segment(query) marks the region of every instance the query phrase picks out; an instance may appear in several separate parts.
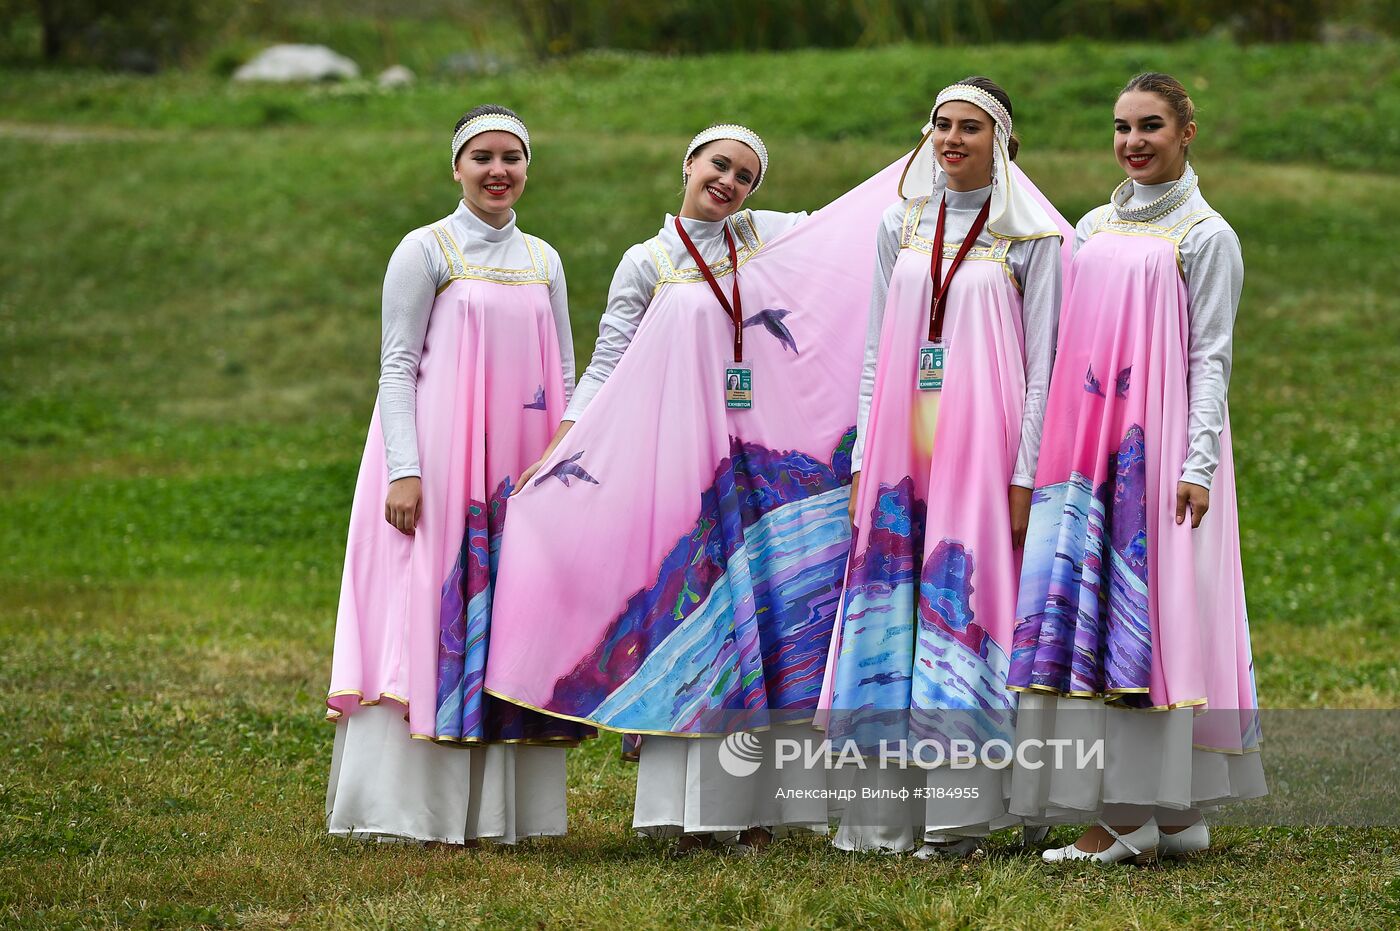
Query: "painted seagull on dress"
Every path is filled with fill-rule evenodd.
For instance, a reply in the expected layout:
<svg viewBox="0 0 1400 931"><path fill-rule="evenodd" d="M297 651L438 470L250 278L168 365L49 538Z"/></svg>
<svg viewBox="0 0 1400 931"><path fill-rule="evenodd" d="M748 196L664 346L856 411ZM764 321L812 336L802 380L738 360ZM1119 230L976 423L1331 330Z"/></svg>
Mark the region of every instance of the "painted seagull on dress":
<svg viewBox="0 0 1400 931"><path fill-rule="evenodd" d="M571 487L570 478L575 478L581 481L597 485L601 483L576 463L585 452L581 450L571 457L558 463L546 473L534 479L533 485L537 486L550 477L556 478L567 487Z"/></svg>
<svg viewBox="0 0 1400 931"><path fill-rule="evenodd" d="M786 348L790 347L795 354L800 354L794 339L790 331L782 320L791 313L788 309L780 308L763 310L746 320L743 325L745 329L761 322L765 330L779 341Z"/></svg>

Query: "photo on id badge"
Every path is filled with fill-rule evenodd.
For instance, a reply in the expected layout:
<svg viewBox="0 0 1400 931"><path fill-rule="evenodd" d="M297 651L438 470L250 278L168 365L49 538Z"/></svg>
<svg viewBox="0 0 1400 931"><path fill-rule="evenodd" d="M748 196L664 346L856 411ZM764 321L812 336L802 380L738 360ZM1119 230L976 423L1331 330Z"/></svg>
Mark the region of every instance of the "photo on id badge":
<svg viewBox="0 0 1400 931"><path fill-rule="evenodd" d="M751 409L753 405L752 370L750 366L744 363L737 363L725 369L725 404L727 409Z"/></svg>
<svg viewBox="0 0 1400 931"><path fill-rule="evenodd" d="M942 343L925 343L920 349L918 373L918 389L923 390L941 390L943 384L946 355L946 346Z"/></svg>

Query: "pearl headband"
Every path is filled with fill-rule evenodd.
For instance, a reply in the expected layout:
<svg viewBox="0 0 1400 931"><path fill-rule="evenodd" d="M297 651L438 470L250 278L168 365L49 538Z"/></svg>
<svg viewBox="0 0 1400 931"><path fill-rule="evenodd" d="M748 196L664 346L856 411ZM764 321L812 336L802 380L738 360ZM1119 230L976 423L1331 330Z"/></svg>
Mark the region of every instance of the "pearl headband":
<svg viewBox="0 0 1400 931"><path fill-rule="evenodd" d="M930 125L934 122L938 109L944 104L951 101L959 101L971 103L988 113L997 125L998 129L1008 137L1012 134L1012 118L1003 105L993 96L981 88L966 84L953 84L943 89L938 95L930 116Z"/></svg>
<svg viewBox="0 0 1400 931"><path fill-rule="evenodd" d="M758 157L760 164L759 172L753 183L750 193L756 192L766 174L768 166L768 155L766 147L761 138L751 130L738 124L723 124L703 130L691 140L682 163L682 175L683 185L688 179L688 171L686 165L697 150L704 145L717 140L726 139L740 142L752 149Z"/></svg>
<svg viewBox="0 0 1400 931"><path fill-rule="evenodd" d="M523 145L528 166L531 158L529 135L523 122L509 115L492 113L476 117L461 126L454 134L451 147L452 169L456 170L458 157L462 148L471 138L482 133L492 131L505 131L518 137Z"/></svg>

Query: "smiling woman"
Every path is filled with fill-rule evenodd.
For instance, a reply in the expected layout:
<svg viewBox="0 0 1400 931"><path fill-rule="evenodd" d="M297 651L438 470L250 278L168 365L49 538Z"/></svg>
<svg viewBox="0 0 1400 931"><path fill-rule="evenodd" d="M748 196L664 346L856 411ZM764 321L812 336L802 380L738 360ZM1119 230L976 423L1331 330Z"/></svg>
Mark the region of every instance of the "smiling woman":
<svg viewBox="0 0 1400 931"><path fill-rule="evenodd" d="M828 828L825 771L777 763L778 739L810 738L849 541L846 504L863 320L848 310L868 293L873 246L868 233L893 190L897 164L808 219L805 214L746 209L769 173L769 150L756 132L736 124L705 128L679 154L684 193L677 216L667 215L653 237L628 249L614 275L593 358L541 468L512 501L511 528L504 540L486 688L495 696L630 734L642 734L632 827L645 835L676 838L678 854L724 843L748 853L786 832ZM754 757L747 779L724 768L731 739Z"/></svg>
<svg viewBox="0 0 1400 931"><path fill-rule="evenodd" d="M542 463L561 458L554 449L567 442L570 455L529 484L522 480L518 515L502 559L508 574L501 593L514 630L574 608L572 603L541 602L534 583L528 601L516 594L521 565L551 566L541 547L517 548L549 496L566 496L549 506L549 527L585 517L592 537L600 531L617 535L594 550L649 575L663 592L673 583L700 590L715 578L670 578L626 547L635 538L632 508L619 510L613 522L598 515L596 498L567 492L569 482L544 482L584 459L602 495L633 492L662 514L693 507L680 493L671 455L688 448L700 472L686 468L687 481L706 473L715 484L704 494L700 524L715 532L704 548L734 549L742 544L742 528L718 519L720 506L730 512L744 486L776 483L796 465L759 446L747 452L735 437L760 435L764 417L793 417L784 407L790 370L801 350L784 320L790 310L776 306L783 294L749 270L762 245L798 224L807 214L743 210L767 173L768 151L760 136L745 127L726 123L702 131L689 143L682 162L684 197L677 216L667 216L655 238L628 250L614 277L593 360ZM640 746L634 829L653 836L679 836L678 851L687 852L734 834L745 849L767 844L775 829L826 827L825 802L784 803L754 787L723 785L712 768L720 736L733 722L716 717L707 723L668 717L635 727L649 733ZM746 576L735 585L732 608L713 598L697 613L703 640L747 639L764 652L783 649L781 637L744 615L763 579ZM661 709L676 684L665 679L641 689L620 669L608 668L601 693L636 691L638 702ZM655 627L628 651L641 663L691 641L690 633L662 644L663 627ZM839 442L848 422L828 417L819 436L824 461ZM549 709L613 725L602 708L550 702ZM681 668L725 668L718 658L699 648L674 664ZM824 483L799 489L796 498L840 488L840 479L827 467ZM708 574L709 561L696 554L679 565L683 573ZM629 406L624 394L663 399L661 411ZM825 530L806 544L817 552L834 542ZM606 462L627 437L627 464ZM773 709L789 711L788 696L774 688ZM579 560L571 540L553 562ZM624 468L640 469L634 482L616 480ZM755 554L754 577L766 571L761 557ZM774 664L773 677L780 680L792 672ZM830 571L824 560L813 560L817 574ZM744 318L743 304L762 308ZM791 549L801 559L804 547L794 540ZM691 539L708 539L699 529Z"/></svg>
<svg viewBox="0 0 1400 931"><path fill-rule="evenodd" d="M456 124L451 144L452 172L463 197L455 213L408 234L392 255L384 283L380 391L354 495L328 705L337 730L327 801L328 828L334 835L460 843L562 834L566 825L564 748L589 730L482 696L496 552L513 483L544 448L568 401L573 381L572 345L562 265L550 245L516 229L513 208L524 190L530 155L529 133L515 112L486 105L469 112Z"/></svg>
<svg viewBox="0 0 1400 931"><path fill-rule="evenodd" d="M749 194L756 190L761 180L761 167L757 153L745 143L730 139L719 139L701 146L688 157L684 200L681 211L681 216L712 221L722 220L735 210Z"/></svg>
<svg viewBox="0 0 1400 931"><path fill-rule="evenodd" d="M1019 594L1010 687L1022 692L1016 735L1025 741L1074 737L1104 747L1098 766L1017 766L1012 785L1013 811L1042 822L1101 820L1073 844L1044 852L1045 859L1109 862L1199 853L1211 844L1203 810L1265 794L1249 626L1245 606L1227 389L1231 369L1233 328L1245 276L1240 244L1231 226L1206 202L1186 154L1196 134L1193 104L1180 82L1165 73L1146 73L1133 78L1118 96L1112 116L1114 156L1128 175L1106 203L1080 220L1052 379Z"/></svg>
<svg viewBox="0 0 1400 931"><path fill-rule="evenodd" d="M500 129L488 129L470 136L453 159L453 178L461 185L464 203L472 213L493 227L499 228L509 222L512 206L524 192L529 155L527 143L515 133ZM511 112L504 108L478 107L476 119L493 115L508 119ZM463 117L457 132L471 131L472 118Z"/></svg>
<svg viewBox="0 0 1400 931"><path fill-rule="evenodd" d="M1196 136L1195 107L1184 86L1169 75L1146 73L1131 80L1116 101L1114 115L1114 146L1115 156L1134 184L1148 186L1177 181L1184 173L1191 143Z"/></svg>
<svg viewBox="0 0 1400 931"><path fill-rule="evenodd" d="M988 78L974 75L941 90L901 183L902 198L887 206L876 236L876 266L872 284L850 502L855 540L824 689L832 741L856 740L864 754L919 741L947 752L959 740L973 750L1010 737L1015 700L1005 687L1012 642L1016 583L1055 343L1066 223L1011 161L1017 149L1009 94ZM1016 822L1008 812L1003 773L985 762L973 767L867 767L851 775L863 792L846 810L834 843L843 850L915 850L920 859L970 856L993 830ZM914 806L881 798L890 792L930 801Z"/></svg>

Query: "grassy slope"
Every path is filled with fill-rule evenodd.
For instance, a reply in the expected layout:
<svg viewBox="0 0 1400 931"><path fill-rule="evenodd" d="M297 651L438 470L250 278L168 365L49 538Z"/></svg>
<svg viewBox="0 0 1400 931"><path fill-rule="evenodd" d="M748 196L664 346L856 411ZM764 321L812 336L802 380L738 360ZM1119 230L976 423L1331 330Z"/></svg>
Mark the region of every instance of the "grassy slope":
<svg viewBox="0 0 1400 931"><path fill-rule="evenodd" d="M1171 71L1188 83L1199 106L1204 129L1198 150L1373 170L1400 168L1400 44L1238 47L1224 42L1116 46L1086 43L946 49L910 46L874 50L802 51L763 56L741 54L679 59L612 53L589 54L548 67L446 84L421 84L408 94L378 92L369 81L312 90L234 86L214 76L101 77L32 71L9 72L0 91L0 111L10 120L64 121L140 127L248 127L305 124L401 129L406 125L441 128L472 103L489 100L519 107L543 131L671 133L688 136L710 119L729 118L748 122L772 136L904 143L925 118L936 89L970 73L990 74L1006 85L1016 103L1018 129L1031 147L1069 150L1099 145L1107 134L1108 106L1128 75L1150 69Z"/></svg>
<svg viewBox="0 0 1400 931"><path fill-rule="evenodd" d="M317 813L331 733L316 720L328 655L347 505L373 392L378 290L384 259L402 232L451 209L438 129L463 105L463 88L425 85L406 95L289 90L228 93L187 77L154 82L12 73L0 78L0 113L29 125L0 131L0 395L0 692L14 722L0 737L0 923L216 924L581 923L608 927L625 909L637 923L947 925L1167 926L1177 924L1378 926L1400 911L1395 832L1221 830L1230 854L1163 871L1047 873L1003 850L985 862L943 867L839 855L815 843L792 843L760 862L661 863L649 843L626 837L632 776L602 740L571 757L572 836L528 851L463 853L368 849L322 838ZM1371 147L1327 145L1326 167L1277 163L1258 81L1285 81L1297 106L1336 86L1394 112L1394 51L1276 50L1231 57L1212 45L1161 50L1160 60L1198 63L1197 84L1241 89L1213 100L1198 163L1209 196L1242 236L1249 275L1239 321L1232 407L1244 513L1244 544L1260 692L1270 706L1395 707L1400 701L1395 614L1392 405L1376 383L1400 361L1400 311L1388 225L1400 204L1400 180L1342 168L1363 151L1381 168L1397 161L1394 119L1347 126ZM569 270L577 343L584 359L615 257L674 203L676 151L695 123L734 112L766 130L776 160L763 205L812 208L896 156L931 87L972 70L1006 74L1007 50L895 50L695 61L594 58L563 69L470 88L524 106L541 136L521 224L558 245ZM1100 200L1117 177L1091 110L1032 108L1099 99L1154 50L1030 49L1017 57L1026 167L1071 219ZM738 79L735 109L724 109L715 65ZM290 125L262 127L268 104L288 108ZM917 84L906 97L856 94L899 83ZM759 93L757 76L776 74L781 93ZM1314 111L1324 128L1346 112ZM1261 77L1247 66L1280 55ZM1307 72L1320 55L1331 72Z"/></svg>

